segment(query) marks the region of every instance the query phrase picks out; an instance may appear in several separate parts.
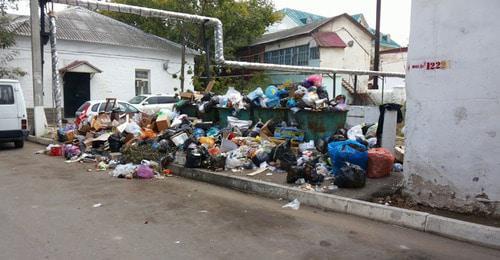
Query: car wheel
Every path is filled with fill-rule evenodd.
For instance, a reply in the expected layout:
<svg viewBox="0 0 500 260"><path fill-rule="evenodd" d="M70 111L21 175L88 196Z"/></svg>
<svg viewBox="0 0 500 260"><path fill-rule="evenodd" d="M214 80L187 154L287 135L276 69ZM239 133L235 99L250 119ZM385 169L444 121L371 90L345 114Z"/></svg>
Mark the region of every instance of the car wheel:
<svg viewBox="0 0 500 260"><path fill-rule="evenodd" d="M20 140L22 141L15 141L14 143L16 148L23 148L24 144L24 140Z"/></svg>

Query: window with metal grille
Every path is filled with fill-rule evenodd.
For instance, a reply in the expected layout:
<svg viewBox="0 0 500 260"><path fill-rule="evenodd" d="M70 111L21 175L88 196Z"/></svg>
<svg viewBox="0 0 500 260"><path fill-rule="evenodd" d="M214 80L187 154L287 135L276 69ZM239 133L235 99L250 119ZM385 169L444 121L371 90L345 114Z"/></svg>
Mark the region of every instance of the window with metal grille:
<svg viewBox="0 0 500 260"><path fill-rule="evenodd" d="M264 53L264 62L267 63L279 64L288 65L308 65L309 57L309 45L303 45L301 46L293 47L270 51Z"/></svg>
<svg viewBox="0 0 500 260"><path fill-rule="evenodd" d="M150 78L150 71L148 70L136 70L135 73L135 94L138 95L146 94L150 94L150 82L149 84Z"/></svg>
<svg viewBox="0 0 500 260"><path fill-rule="evenodd" d="M320 52L319 47L313 47L309 49L310 59L320 59Z"/></svg>

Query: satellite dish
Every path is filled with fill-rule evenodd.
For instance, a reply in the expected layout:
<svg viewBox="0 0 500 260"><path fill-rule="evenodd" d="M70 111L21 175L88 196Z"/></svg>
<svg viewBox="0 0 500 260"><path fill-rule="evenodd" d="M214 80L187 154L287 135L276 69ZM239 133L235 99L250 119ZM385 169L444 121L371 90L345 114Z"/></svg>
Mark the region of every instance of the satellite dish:
<svg viewBox="0 0 500 260"><path fill-rule="evenodd" d="M350 47L352 47L354 43L354 42L355 41L352 40L348 41L347 45Z"/></svg>

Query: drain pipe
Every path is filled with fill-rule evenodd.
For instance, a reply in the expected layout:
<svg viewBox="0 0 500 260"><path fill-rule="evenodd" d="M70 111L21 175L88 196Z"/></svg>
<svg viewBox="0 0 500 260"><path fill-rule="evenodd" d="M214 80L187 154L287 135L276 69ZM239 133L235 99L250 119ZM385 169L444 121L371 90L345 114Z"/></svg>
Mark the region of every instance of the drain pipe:
<svg viewBox="0 0 500 260"><path fill-rule="evenodd" d="M57 3L83 7L95 11L100 10L139 15L144 17L171 18L203 24L204 22L214 27L215 35L215 61L218 65L241 68L268 70L296 72L325 73L332 73L354 75L384 76L389 77L396 77L405 78L405 73L372 71L368 70L352 70L321 67L297 66L249 62L231 61L225 61L223 49L223 26L221 21L216 18L190 14L148 8L115 3L101 2L93 0L52 0L52 2Z"/></svg>

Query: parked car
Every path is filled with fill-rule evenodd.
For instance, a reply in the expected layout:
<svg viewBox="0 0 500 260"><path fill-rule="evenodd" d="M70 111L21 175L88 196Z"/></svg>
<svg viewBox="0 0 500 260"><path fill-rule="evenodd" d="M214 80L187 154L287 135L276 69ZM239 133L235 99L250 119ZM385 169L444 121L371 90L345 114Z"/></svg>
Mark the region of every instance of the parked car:
<svg viewBox="0 0 500 260"><path fill-rule="evenodd" d="M111 112L114 108L112 104L108 105L108 108L105 108L106 104L106 100L92 100L84 103L79 107L75 114L75 118L80 118L81 120L84 116L86 117L93 116L97 115L102 112ZM119 108L121 112L128 113L139 113L142 111L130 103L123 101L117 100L115 107Z"/></svg>
<svg viewBox="0 0 500 260"><path fill-rule="evenodd" d="M0 79L0 142L14 142L16 148L22 148L24 145L24 141L29 132L27 121L27 114L25 102L22 89L18 80Z"/></svg>
<svg viewBox="0 0 500 260"><path fill-rule="evenodd" d="M140 108L142 112L149 114L153 114L157 112L162 109L174 110L174 105L179 101L178 97L173 95L157 94L149 94L145 95L136 96L128 102Z"/></svg>

